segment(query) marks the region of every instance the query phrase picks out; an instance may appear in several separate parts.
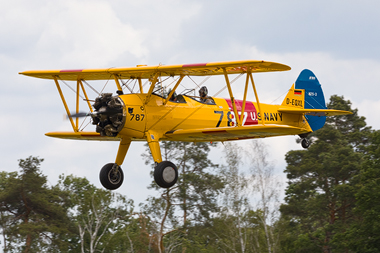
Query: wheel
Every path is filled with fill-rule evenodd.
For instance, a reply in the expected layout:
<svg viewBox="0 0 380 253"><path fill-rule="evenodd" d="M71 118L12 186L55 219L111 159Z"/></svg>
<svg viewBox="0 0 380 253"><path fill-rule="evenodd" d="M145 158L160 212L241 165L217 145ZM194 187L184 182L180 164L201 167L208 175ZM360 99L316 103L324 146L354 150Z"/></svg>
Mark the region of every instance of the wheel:
<svg viewBox="0 0 380 253"><path fill-rule="evenodd" d="M306 149L310 146L310 141L308 139L304 138L303 140L302 138L301 145L302 147Z"/></svg>
<svg viewBox="0 0 380 253"><path fill-rule="evenodd" d="M123 172L120 166L119 166L115 163L109 163L105 165L104 165L100 172L99 176L101 184L107 189L112 190L114 190L120 187L123 182L124 177Z"/></svg>
<svg viewBox="0 0 380 253"><path fill-rule="evenodd" d="M176 166L172 163L168 161L164 161L160 163L155 167L154 175L154 179L157 185L158 185L163 188L168 188L172 186L177 182L178 176L178 170Z"/></svg>

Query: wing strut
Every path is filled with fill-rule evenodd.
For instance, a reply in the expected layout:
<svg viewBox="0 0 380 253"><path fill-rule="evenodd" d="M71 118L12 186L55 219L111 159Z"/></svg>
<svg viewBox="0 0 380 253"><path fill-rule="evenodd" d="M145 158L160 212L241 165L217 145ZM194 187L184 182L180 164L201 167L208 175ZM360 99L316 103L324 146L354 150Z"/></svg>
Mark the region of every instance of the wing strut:
<svg viewBox="0 0 380 253"><path fill-rule="evenodd" d="M123 91L119 81L119 78L117 74L114 74L114 79L118 90L122 95L123 93Z"/></svg>
<svg viewBox="0 0 380 253"><path fill-rule="evenodd" d="M76 114L80 113L79 112L79 102L80 92L79 94L80 89L79 91L80 85L80 80L77 80L77 84L76 91L77 89L76 96ZM79 124L79 117L76 117L76 127L78 132L79 126L78 128Z"/></svg>
<svg viewBox="0 0 380 253"><path fill-rule="evenodd" d="M159 76L159 72L157 72L154 76L152 80L152 81L149 91L148 90L147 96L145 102L145 106L149 101L151 96L154 89L154 88Z"/></svg>
<svg viewBox="0 0 380 253"><path fill-rule="evenodd" d="M231 87L228 76L226 69L227 68L223 68L224 75L228 89L231 100L233 107L234 113L236 118L237 126L241 126L241 122L238 114L236 105L235 100L233 96L233 95Z"/></svg>
<svg viewBox="0 0 380 253"><path fill-rule="evenodd" d="M140 89L140 93L143 94L143 87L141 78L138 78L138 81Z"/></svg>
<svg viewBox="0 0 380 253"><path fill-rule="evenodd" d="M90 103L90 101L86 92L83 85L82 80L79 80L80 84L81 87L84 95L86 99L86 101L91 112L93 112L93 109Z"/></svg>
<svg viewBox="0 0 380 253"><path fill-rule="evenodd" d="M62 101L64 105L65 109L70 121L73 128L74 132L78 132L78 128L74 123L74 122L72 118L69 110L65 99L61 89L58 81L57 76L53 76L56 86L60 95Z"/></svg>
<svg viewBox="0 0 380 253"><path fill-rule="evenodd" d="M256 89L252 74L253 73L249 70L247 73L247 76L248 74L251 80L252 84L252 85L254 92L255 96L259 111L260 114L262 119L262 125L265 125L264 119L264 115L261 113L261 109L259 100Z"/></svg>
<svg viewBox="0 0 380 253"><path fill-rule="evenodd" d="M245 86L244 95L242 107L241 111L240 122L243 122L245 109L246 100L248 88L249 81L249 77L248 72L246 76L246 81Z"/></svg>
<svg viewBox="0 0 380 253"><path fill-rule="evenodd" d="M79 132L79 118L77 117L74 124L74 122L73 117L72 117L66 101L64 97L63 93L58 80L59 76L53 76L53 78L64 106L68 117L71 123L74 132ZM82 81L85 81L80 79L78 81L77 79L76 91L72 89L76 94L76 111L77 115L79 113L79 109L80 93L80 89L82 90L85 97L85 98L82 97L87 103L90 111L93 112L93 109L90 103L90 101L87 94Z"/></svg>
<svg viewBox="0 0 380 253"><path fill-rule="evenodd" d="M164 103L165 106L170 99L181 82L185 76L183 75L182 74L176 84L168 95Z"/></svg>

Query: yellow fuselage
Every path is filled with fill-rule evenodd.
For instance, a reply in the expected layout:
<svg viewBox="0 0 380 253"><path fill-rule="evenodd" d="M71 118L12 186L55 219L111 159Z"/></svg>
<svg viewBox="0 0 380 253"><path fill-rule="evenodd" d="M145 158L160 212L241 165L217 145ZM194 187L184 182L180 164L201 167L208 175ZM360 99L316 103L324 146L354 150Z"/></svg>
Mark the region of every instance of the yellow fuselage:
<svg viewBox="0 0 380 253"><path fill-rule="evenodd" d="M120 131L119 136L125 136L135 140L146 140L146 133L153 130L161 139L165 139L165 134L176 130L197 129L204 129L220 127L232 127L237 124L231 100L230 99L214 98L215 104L205 104L200 102L196 99L188 96L183 96L182 102L169 101L164 105L165 99L156 95L152 95L147 103L145 102L147 98L147 94L129 94L120 96L124 103L125 107L124 113L125 119L124 128ZM260 104L261 113L259 112L257 104L258 103L247 101L242 119L242 125L245 126L262 124L269 125L273 124L280 125L287 125L305 128L305 131L310 131L309 127L302 115L278 112L279 105ZM236 105L239 116L241 118L242 104L242 100L235 100Z"/></svg>

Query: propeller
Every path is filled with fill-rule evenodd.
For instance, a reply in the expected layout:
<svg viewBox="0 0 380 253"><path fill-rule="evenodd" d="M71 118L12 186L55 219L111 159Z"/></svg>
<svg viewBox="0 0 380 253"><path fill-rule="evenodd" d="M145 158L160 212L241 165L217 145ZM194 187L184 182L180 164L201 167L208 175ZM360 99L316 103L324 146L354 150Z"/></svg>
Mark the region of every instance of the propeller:
<svg viewBox="0 0 380 253"><path fill-rule="evenodd" d="M94 117L100 115L112 116L113 115L118 113L122 113L123 111L123 109L121 108L116 109L112 109L108 107L107 108L103 107L98 110L99 111L91 112L87 112L89 113L83 112L79 112L71 115L71 117L76 118L91 116Z"/></svg>
<svg viewBox="0 0 380 253"><path fill-rule="evenodd" d="M86 117L91 115L91 113L80 112L78 113L72 114L71 117L75 118ZM67 117L69 117L68 115Z"/></svg>

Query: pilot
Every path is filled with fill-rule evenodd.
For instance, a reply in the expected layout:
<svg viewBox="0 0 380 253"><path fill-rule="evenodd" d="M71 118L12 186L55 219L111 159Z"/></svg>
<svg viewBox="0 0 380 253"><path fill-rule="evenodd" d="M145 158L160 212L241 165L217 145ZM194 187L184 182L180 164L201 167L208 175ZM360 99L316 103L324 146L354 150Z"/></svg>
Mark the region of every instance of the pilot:
<svg viewBox="0 0 380 253"><path fill-rule="evenodd" d="M177 95L175 91L170 98L169 101L171 101L176 102L177 100ZM169 90L169 94L171 91L172 90Z"/></svg>
<svg viewBox="0 0 380 253"><path fill-rule="evenodd" d="M200 102L210 104L214 103L213 102L212 98L208 96L208 91L206 86L203 86L199 91Z"/></svg>

